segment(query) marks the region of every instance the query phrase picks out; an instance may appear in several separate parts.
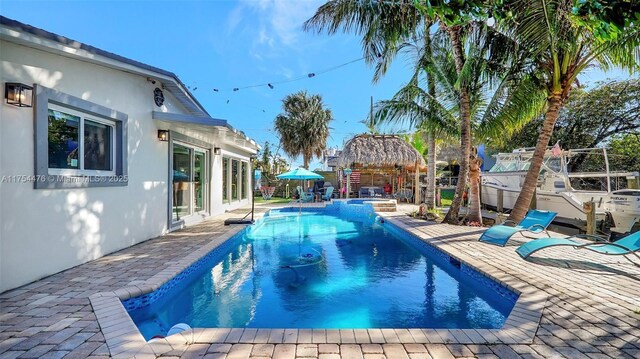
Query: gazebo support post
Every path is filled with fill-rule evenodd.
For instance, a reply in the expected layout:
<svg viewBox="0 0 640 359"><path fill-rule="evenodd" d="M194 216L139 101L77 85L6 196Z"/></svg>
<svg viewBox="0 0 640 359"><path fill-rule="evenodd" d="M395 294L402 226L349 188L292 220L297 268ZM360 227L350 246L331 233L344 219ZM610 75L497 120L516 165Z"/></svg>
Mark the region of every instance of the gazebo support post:
<svg viewBox="0 0 640 359"><path fill-rule="evenodd" d="M415 185L414 190L414 204L420 204L420 196L419 175L419 164L416 160L415 168L414 181Z"/></svg>

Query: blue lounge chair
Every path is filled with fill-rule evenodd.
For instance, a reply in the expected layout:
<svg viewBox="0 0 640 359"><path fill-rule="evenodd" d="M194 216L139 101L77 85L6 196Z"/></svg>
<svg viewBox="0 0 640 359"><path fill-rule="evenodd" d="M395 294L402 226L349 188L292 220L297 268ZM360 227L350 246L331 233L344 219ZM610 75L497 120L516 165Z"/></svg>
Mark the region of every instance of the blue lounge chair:
<svg viewBox="0 0 640 359"><path fill-rule="evenodd" d="M300 196L300 200L303 202L313 202L314 198L314 197L313 193L307 192L304 191L302 187L303 186L297 186L297 190Z"/></svg>
<svg viewBox="0 0 640 359"><path fill-rule="evenodd" d="M557 246L571 246L577 249L586 249L603 254L610 255L624 255L633 254L640 260L640 255L636 252L640 251L640 231L628 235L614 242L609 243L606 238L600 236L590 235L578 235L567 238L549 238L537 239L526 243L517 248L516 251L522 258L526 258L539 250L550 247ZM584 243L572 239L577 238L596 239L595 243ZM640 264L633 264L640 266Z"/></svg>
<svg viewBox="0 0 640 359"><path fill-rule="evenodd" d="M537 210L529 210L529 211L523 220L517 226L510 226L502 224L492 226L483 233L479 239L480 241L495 244L501 246L505 246L508 241L514 234L519 232L546 233L546 229L556 216L556 212Z"/></svg>
<svg viewBox="0 0 640 359"><path fill-rule="evenodd" d="M370 197L370 193L368 188L360 188L359 191L359 198L368 198Z"/></svg>
<svg viewBox="0 0 640 359"><path fill-rule="evenodd" d="M325 193L322 197L322 199L326 201L331 200L334 189L335 188L331 186L327 188Z"/></svg>

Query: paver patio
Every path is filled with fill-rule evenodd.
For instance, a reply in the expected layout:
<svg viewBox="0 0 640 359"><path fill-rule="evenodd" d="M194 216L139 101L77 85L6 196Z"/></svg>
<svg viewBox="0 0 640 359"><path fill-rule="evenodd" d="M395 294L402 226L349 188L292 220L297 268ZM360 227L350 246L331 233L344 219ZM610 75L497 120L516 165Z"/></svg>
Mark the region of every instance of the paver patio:
<svg viewBox="0 0 640 359"><path fill-rule="evenodd" d="M640 269L623 258L558 247L539 252L528 261L523 260L514 252L515 244L502 248L477 242L481 229L434 224L410 218L401 213L414 208L403 204L397 213L386 214L391 221L408 227L411 232L452 255L503 282L516 287L535 288L548 296L540 323L532 344L432 344L443 339L431 340L423 333L404 330L383 331L380 339L354 332L316 330L298 333L297 344L243 343L243 337L255 339L260 331L251 330L229 333L217 344L202 344L197 335L177 344L160 356L190 358L364 358L369 359L390 358L640 358ZM224 218L235 217L240 212L214 218L190 228L159 237L13 290L0 294L0 358L61 358L110 357L110 352L88 297L99 292L112 292L125 287L142 283L230 229L222 224ZM326 344L337 339L341 344Z"/></svg>

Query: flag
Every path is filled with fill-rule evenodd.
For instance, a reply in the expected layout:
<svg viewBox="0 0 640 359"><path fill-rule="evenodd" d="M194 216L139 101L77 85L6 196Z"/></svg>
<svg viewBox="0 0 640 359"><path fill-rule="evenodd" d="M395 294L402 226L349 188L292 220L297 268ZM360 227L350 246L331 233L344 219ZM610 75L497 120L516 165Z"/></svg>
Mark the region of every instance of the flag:
<svg viewBox="0 0 640 359"><path fill-rule="evenodd" d="M552 147L551 152L552 156L555 157L560 157L562 153L562 151L559 145L559 141Z"/></svg>
<svg viewBox="0 0 640 359"><path fill-rule="evenodd" d="M360 172L354 170L350 176L350 183L352 184L356 184L360 183ZM346 185L346 176L342 178L342 181L343 185Z"/></svg>

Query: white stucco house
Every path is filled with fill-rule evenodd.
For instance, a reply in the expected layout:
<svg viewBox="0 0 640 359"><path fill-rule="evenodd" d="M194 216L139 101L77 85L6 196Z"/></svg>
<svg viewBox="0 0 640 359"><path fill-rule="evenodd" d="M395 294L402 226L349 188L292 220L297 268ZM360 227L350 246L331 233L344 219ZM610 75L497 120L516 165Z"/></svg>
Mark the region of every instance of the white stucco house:
<svg viewBox="0 0 640 359"><path fill-rule="evenodd" d="M0 291L5 291L204 219L250 203L250 159L260 148L255 142L224 120L212 118L175 74L0 16L0 77L5 90L0 109Z"/></svg>

